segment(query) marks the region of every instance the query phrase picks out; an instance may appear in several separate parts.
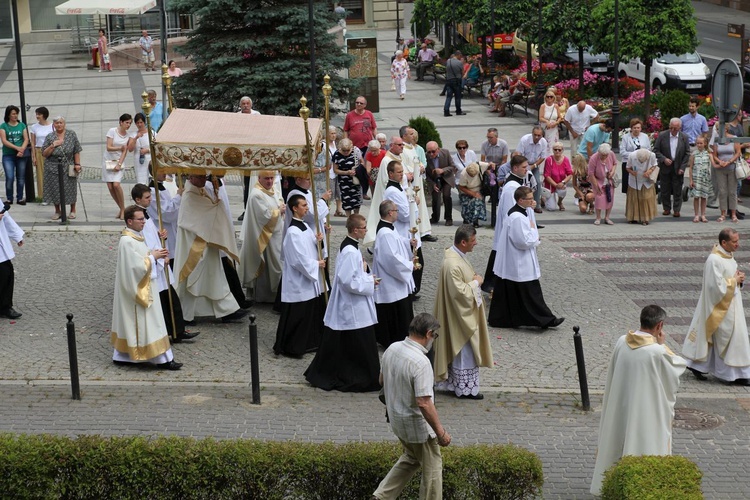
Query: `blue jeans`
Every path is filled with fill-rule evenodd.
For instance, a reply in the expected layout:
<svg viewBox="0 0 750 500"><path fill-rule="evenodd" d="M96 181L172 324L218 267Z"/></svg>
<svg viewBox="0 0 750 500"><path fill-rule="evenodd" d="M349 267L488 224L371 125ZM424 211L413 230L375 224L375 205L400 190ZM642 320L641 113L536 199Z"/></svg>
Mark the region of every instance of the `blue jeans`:
<svg viewBox="0 0 750 500"><path fill-rule="evenodd" d="M455 98L456 113L462 113L461 104L461 95L462 91L461 86L461 79L449 79L446 81L447 91L446 98L444 106L444 114L448 114L450 111L451 100Z"/></svg>
<svg viewBox="0 0 750 500"><path fill-rule="evenodd" d="M27 162L27 157L18 157L15 155L3 155L2 160L5 176L6 200L13 202L13 187L14 179L16 179L16 200L19 201L23 199L25 183L25 174Z"/></svg>

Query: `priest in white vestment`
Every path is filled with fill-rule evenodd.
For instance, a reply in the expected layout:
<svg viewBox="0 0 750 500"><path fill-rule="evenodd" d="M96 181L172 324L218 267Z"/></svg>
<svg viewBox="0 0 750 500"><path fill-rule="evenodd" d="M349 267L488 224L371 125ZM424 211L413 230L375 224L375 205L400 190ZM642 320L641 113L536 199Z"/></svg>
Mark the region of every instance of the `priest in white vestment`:
<svg viewBox="0 0 750 500"><path fill-rule="evenodd" d="M721 380L742 385L750 385L750 343L741 293L745 277L744 272L740 271L733 255L739 248L739 232L728 227L719 233L719 244L714 247L704 266L703 285L696 309L687 335L683 345L682 355L688 360L687 366L698 379L706 381L705 373L709 373Z"/></svg>
<svg viewBox="0 0 750 500"><path fill-rule="evenodd" d="M493 359L483 300L481 292L482 277L475 273L466 255L476 246L476 229L470 224L463 224L456 230L453 247L445 250L443 263L439 275L434 314L441 326L442 332L435 342L435 357L434 370L437 390L450 391L460 398L475 399L483 399L483 395L479 392L479 367L493 368Z"/></svg>
<svg viewBox="0 0 750 500"><path fill-rule="evenodd" d="M238 251L233 227L221 200L215 194L213 189L206 190L206 175L190 175L184 189L178 220L178 241L175 253L174 272L177 284L176 289L181 300L185 319L189 322L197 316L212 316L227 321L238 319L246 315L233 295L225 276L220 251L224 252L234 260L238 260Z"/></svg>
<svg viewBox="0 0 750 500"><path fill-rule="evenodd" d="M618 339L610 361L602 406L596 462L590 492L595 495L600 495L604 472L626 455L672 455L672 423L677 392L681 376L685 370L685 360L673 353L665 344L665 335L663 328L666 313L660 306L650 305L641 310L639 330L630 332Z"/></svg>
<svg viewBox="0 0 750 500"><path fill-rule="evenodd" d="M404 126L400 128L401 138L404 143L403 151L401 157L410 197L413 197L416 186L422 195L418 197L417 205L422 216L419 220L418 226L419 230L419 235L426 241L437 241L437 238L431 235L431 223L428 216L428 209L427 202L428 194L425 190L424 176L425 172L426 164L420 157L419 152L416 147L415 132L413 128Z"/></svg>
<svg viewBox="0 0 750 500"><path fill-rule="evenodd" d="M380 389L379 377L380 365L374 327L377 319L374 297L376 282L358 247L359 240L363 238L366 231L366 218L359 214L351 214L347 220L346 225L348 235L341 244L337 258L330 298L325 312L323 333L320 346L311 364L305 372L305 377L311 385L326 390L336 390L344 392L361 392L376 391Z"/></svg>
<svg viewBox="0 0 750 500"><path fill-rule="evenodd" d="M303 220L309 209L308 202L302 194L291 195L287 204L287 212L292 213L292 221L286 232L282 246L282 273L280 317L277 329L275 343L273 347L274 353L299 358L305 353L316 350L319 346L323 327L323 318L326 306L324 296L326 285L323 275L325 260L319 257L318 244L323 239L323 234L314 232Z"/></svg>
<svg viewBox="0 0 750 500"><path fill-rule="evenodd" d="M283 235L285 204L279 200L280 194L276 192L274 184L276 175L273 171L261 171L255 184L248 197L242 232L244 236L239 268L240 277L250 296L257 303L274 303L282 273L281 252Z"/></svg>
<svg viewBox="0 0 750 500"><path fill-rule="evenodd" d="M494 327L515 328L524 326L546 328L558 326L564 321L564 317L556 317L545 303L539 279L541 275L536 249L540 242L532 208L534 204L533 192L530 188L523 186L517 188L514 193L516 204L511 208L503 221L498 252L493 270L496 280L487 323Z"/></svg>
<svg viewBox="0 0 750 500"><path fill-rule="evenodd" d="M408 327L414 317L411 296L415 287L412 273L414 268L412 248L416 245L416 240L406 240L396 232L394 226L399 210L394 202L386 200L379 205L380 221L373 251L373 274L381 280L375 292L375 300L378 322L375 328L377 341L385 348L396 342L401 341L408 336Z"/></svg>
<svg viewBox="0 0 750 500"><path fill-rule="evenodd" d="M166 174L159 173L156 184L153 179L149 184L152 194L151 202L147 208L147 214L154 222L158 227L159 215L157 209L156 194L158 190L160 198L161 218L162 226L167 232L167 236L166 241L170 259L174 259L175 252L177 241L177 224L182 193L184 189L178 188L174 195L167 188L165 184Z"/></svg>
<svg viewBox="0 0 750 500"><path fill-rule="evenodd" d="M146 223L145 210L136 206L130 206L125 210L124 215L127 228L123 230L118 247L113 305L113 313L111 329L111 342L114 347L113 360L114 364L137 363L145 363L155 364L162 369L177 370L183 365L174 361L160 302L155 296L155 286L153 282L157 277L157 262L168 257L168 249L151 250L146 246L142 231Z"/></svg>

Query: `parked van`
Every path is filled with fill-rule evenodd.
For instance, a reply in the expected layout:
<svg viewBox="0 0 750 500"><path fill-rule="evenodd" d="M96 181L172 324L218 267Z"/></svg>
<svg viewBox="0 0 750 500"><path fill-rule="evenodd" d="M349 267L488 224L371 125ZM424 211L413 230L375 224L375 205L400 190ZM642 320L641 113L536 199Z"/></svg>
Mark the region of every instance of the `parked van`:
<svg viewBox="0 0 750 500"><path fill-rule="evenodd" d="M701 58L696 52L677 55L667 53L653 60L650 73L652 88L679 89L692 94L710 94L712 84L712 76L710 68L704 64ZM625 63L619 63L619 71L621 76L628 76L644 82L645 76L645 64L637 57Z"/></svg>

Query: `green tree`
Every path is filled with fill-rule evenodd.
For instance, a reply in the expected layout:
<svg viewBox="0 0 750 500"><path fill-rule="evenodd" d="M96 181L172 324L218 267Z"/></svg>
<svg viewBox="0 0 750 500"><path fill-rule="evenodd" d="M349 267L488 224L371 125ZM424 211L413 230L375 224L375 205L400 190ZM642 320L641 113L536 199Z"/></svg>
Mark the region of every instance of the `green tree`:
<svg viewBox="0 0 750 500"><path fill-rule="evenodd" d="M644 105L646 117L650 114L651 66L653 59L665 53L681 54L694 51L698 44L694 11L690 0L673 0L666 2L651 0L619 0L619 57L621 61L639 57L645 68L645 92ZM614 0L602 0L592 11L593 27L596 35L594 46L596 52L614 53Z"/></svg>
<svg viewBox="0 0 750 500"><path fill-rule="evenodd" d="M201 109L231 111L244 94L252 97L256 108L267 114L297 116L300 107L299 98L305 94L311 106L308 4L299 0L172 0L169 8L184 14L194 14L199 19L197 28L189 34L187 43L178 50L194 62L196 69L175 80L174 93L179 106ZM347 102L349 94L355 92L360 82L340 76L353 63L353 57L344 53L336 44L334 36L326 31L337 22L333 13L326 2L316 2L314 13L314 31L318 104L313 116L321 116L324 100L322 94L323 77L326 73L331 77L332 95L331 104Z"/></svg>

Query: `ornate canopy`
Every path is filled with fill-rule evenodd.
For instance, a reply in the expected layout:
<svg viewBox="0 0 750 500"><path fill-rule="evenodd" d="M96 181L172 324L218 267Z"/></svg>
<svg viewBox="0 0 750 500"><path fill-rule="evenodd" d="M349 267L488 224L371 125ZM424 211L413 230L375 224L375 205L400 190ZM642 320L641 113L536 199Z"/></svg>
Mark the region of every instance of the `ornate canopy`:
<svg viewBox="0 0 750 500"><path fill-rule="evenodd" d="M309 173L307 143L314 148L312 157L314 162L322 141L324 120L308 118L309 139L305 137L304 120L298 117L247 114L212 111L181 109L173 110L160 129L153 145L155 153L152 159L157 164L159 171L164 173L211 171L222 173L234 169L246 175L258 170L282 170L283 175L300 175Z"/></svg>

